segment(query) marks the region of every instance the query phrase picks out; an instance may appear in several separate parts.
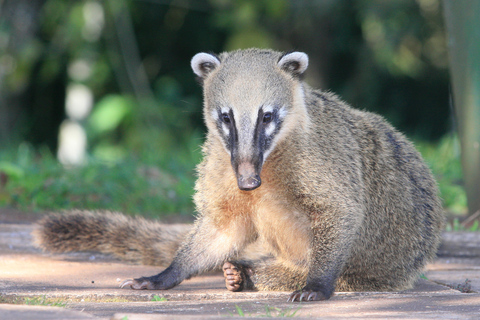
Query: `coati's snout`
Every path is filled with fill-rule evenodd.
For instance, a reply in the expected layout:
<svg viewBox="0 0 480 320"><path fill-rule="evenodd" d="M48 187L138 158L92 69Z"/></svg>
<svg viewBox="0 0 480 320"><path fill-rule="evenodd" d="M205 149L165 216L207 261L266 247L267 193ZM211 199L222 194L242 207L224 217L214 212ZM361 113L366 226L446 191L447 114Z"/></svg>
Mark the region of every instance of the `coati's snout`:
<svg viewBox="0 0 480 320"><path fill-rule="evenodd" d="M243 162L238 165L236 172L238 186L240 190L248 191L253 190L257 188L261 185L261 179L259 174L252 163L247 162Z"/></svg>

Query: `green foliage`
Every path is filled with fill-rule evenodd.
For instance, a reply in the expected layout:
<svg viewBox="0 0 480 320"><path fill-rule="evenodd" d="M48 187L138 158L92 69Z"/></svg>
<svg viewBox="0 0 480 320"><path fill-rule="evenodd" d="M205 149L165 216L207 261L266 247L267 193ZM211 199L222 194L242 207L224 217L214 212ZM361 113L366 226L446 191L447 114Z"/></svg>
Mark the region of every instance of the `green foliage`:
<svg viewBox="0 0 480 320"><path fill-rule="evenodd" d="M245 317L245 315L241 307L237 305L235 305L235 306L238 316L243 317Z"/></svg>
<svg viewBox="0 0 480 320"><path fill-rule="evenodd" d="M17 180L23 177L25 173L23 169L19 167L19 166L9 162L3 161L4 162L0 162L0 172L2 172L7 176L12 179Z"/></svg>
<svg viewBox="0 0 480 320"><path fill-rule="evenodd" d="M476 232L480 231L479 222L478 220L475 220L470 227L466 227L459 222L461 221L457 218L454 218L452 221L447 223L446 227L446 231L456 231L454 232L461 231Z"/></svg>
<svg viewBox="0 0 480 320"><path fill-rule="evenodd" d="M295 309L293 307L283 310L277 307L271 307L267 305L268 306L265 306L266 315L264 316L269 317L294 317L296 314L301 308L302 307L299 307Z"/></svg>
<svg viewBox="0 0 480 320"><path fill-rule="evenodd" d="M120 126L120 124L133 112L133 102L126 97L119 95L107 95L98 102L94 112L90 116L88 120L92 131L96 134L100 134L105 132L112 131Z"/></svg>
<svg viewBox="0 0 480 320"><path fill-rule="evenodd" d="M29 298L28 297L24 298L24 303L27 305L34 305L47 306L62 307L66 307L67 303L66 302L62 302L52 299L47 299L45 295L41 297L37 297Z"/></svg>
<svg viewBox="0 0 480 320"><path fill-rule="evenodd" d="M156 301L161 302L168 301L167 298L158 296L159 295L154 295L151 301Z"/></svg>
<svg viewBox="0 0 480 320"><path fill-rule="evenodd" d="M446 135L437 143L430 143L423 141L417 141L415 145L429 165L435 176L439 187L441 196L443 199L443 204L449 213L459 215L468 213L467 202L466 195L463 184L462 170L460 158L459 143L458 138L453 135Z"/></svg>
<svg viewBox="0 0 480 320"><path fill-rule="evenodd" d="M467 230L472 231L478 231L480 230L479 225L479 221L477 220L475 220L471 227Z"/></svg>
<svg viewBox="0 0 480 320"><path fill-rule="evenodd" d="M94 210L101 209L119 211L126 213L141 213L153 217L176 213L192 215L193 209L191 198L193 191L194 178L193 169L195 162L178 161L173 153L168 162L162 162L153 155L149 159L143 160L128 156L119 162L111 163L90 159L88 165L71 168L63 168L46 148L37 153L27 145L21 145L18 152L0 153L0 161L16 168L22 175L12 175L5 171L8 176L8 181L0 197L0 205L14 206L26 210L60 210L77 208ZM192 158L183 155L183 159Z"/></svg>

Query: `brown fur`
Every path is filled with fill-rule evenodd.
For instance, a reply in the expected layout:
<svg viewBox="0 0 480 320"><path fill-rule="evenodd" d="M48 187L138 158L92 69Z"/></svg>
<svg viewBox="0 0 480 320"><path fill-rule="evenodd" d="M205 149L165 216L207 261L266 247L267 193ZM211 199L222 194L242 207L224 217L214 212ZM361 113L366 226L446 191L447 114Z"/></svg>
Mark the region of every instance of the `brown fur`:
<svg viewBox="0 0 480 320"><path fill-rule="evenodd" d="M184 224L167 225L137 217L128 217L120 213L106 212L95 212L75 210L61 214L50 214L38 222L38 226L33 233L36 245L47 251L58 253L77 251L96 251L112 255L123 260L148 265L166 266L171 262L180 244L193 226Z"/></svg>
<svg viewBox="0 0 480 320"><path fill-rule="evenodd" d="M198 177L194 199L199 214L194 226L177 252L171 265L163 272L155 276L126 281L124 285L137 289L167 289L196 274L220 266L227 260L239 267L247 288L262 290L303 290L306 299L320 300L329 298L334 291L399 290L410 288L428 261L434 258L443 225L442 209L435 182L429 170L412 144L378 115L353 109L332 94L311 89L298 78L306 67L302 54L285 55L292 60L282 64L282 53L252 49L221 54L219 58L205 54L194 70L202 79L205 99L204 116L209 131L203 148L204 160L198 167ZM268 110L269 104L282 103L284 119L276 124L280 128L272 140L270 149L259 151L251 146L248 134L253 135L251 126L264 127L258 122L259 106ZM251 243L261 246L265 259L241 259L240 254ZM232 135L232 125L220 119L228 112L237 120L238 142L232 147L224 136ZM151 241L163 242L162 229L148 229ZM134 227L121 234L133 240L130 234L145 236ZM246 191L239 189L248 187L261 176L261 183ZM292 293L291 300L302 300L301 291ZM274 130L265 123L264 133ZM243 181L245 174L254 180ZM53 234L47 243L56 242ZM262 154L268 154L262 163Z"/></svg>

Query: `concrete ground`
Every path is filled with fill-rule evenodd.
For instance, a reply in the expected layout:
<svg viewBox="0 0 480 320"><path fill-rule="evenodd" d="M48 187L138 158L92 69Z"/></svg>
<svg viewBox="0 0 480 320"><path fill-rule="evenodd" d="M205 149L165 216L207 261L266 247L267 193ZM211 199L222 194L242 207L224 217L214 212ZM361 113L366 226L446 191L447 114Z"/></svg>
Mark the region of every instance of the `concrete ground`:
<svg viewBox="0 0 480 320"><path fill-rule="evenodd" d="M0 319L224 319L238 317L242 314L248 317L274 317L293 316L298 319L314 318L331 319L380 319L391 318L414 319L480 319L480 233L445 233L438 260L428 266L424 279L420 279L413 290L384 293L374 292L336 293L329 301L287 304L288 292L250 292L232 293L225 290L222 275L218 273L203 275L184 282L174 289L162 291L119 289L119 281L128 278L155 274L162 270L156 267L129 264L95 253L82 253L55 255L42 253L33 246L30 234L36 217L17 212L0 209Z"/></svg>

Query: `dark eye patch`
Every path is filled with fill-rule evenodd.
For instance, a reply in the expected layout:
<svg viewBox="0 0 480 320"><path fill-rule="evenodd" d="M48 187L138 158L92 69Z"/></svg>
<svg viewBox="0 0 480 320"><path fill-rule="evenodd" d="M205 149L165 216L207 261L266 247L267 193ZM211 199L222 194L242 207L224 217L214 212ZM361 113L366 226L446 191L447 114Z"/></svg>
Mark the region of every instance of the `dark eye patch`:
<svg viewBox="0 0 480 320"><path fill-rule="evenodd" d="M235 119L233 115L233 110L230 109L228 112L223 112L219 107L217 110L218 114L217 127L220 134L228 150L232 151L233 146L237 143L238 139L237 130L235 122ZM223 127L225 124L228 128L228 132L225 132Z"/></svg>

